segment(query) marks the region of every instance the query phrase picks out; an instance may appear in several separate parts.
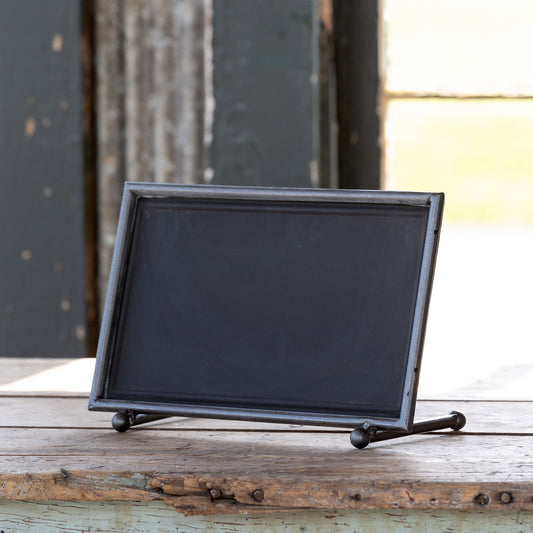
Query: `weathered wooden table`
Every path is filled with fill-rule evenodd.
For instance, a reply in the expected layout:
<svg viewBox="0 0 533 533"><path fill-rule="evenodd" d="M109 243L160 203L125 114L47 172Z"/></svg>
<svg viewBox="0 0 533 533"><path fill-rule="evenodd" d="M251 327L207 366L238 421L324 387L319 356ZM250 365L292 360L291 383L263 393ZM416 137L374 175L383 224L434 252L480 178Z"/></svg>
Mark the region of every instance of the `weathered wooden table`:
<svg viewBox="0 0 533 533"><path fill-rule="evenodd" d="M349 430L174 418L119 434L110 428L111 413L89 413L86 408L92 373L93 360L0 359L0 454L0 531L7 533L26 531L90 531L94 532L201 531L269 531L394 532L398 531L487 532L533 532L533 400L491 399L491 390L484 390L484 401L478 388L464 389L449 401L425 398L417 403L417 420L460 410L467 416L468 423L462 432L441 432L374 444L360 451L349 444ZM531 367L520 370L521 377L532 371ZM504 396L500 390L493 389L497 398Z"/></svg>

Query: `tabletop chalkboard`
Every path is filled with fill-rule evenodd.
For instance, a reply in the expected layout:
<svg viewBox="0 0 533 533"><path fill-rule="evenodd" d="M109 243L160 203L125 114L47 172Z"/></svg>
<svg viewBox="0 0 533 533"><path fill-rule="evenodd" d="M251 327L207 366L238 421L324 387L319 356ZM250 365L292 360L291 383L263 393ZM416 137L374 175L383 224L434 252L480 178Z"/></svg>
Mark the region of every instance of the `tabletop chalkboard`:
<svg viewBox="0 0 533 533"><path fill-rule="evenodd" d="M375 427L408 431L412 424L425 327L443 205L443 194L200 186L185 186L126 183L89 409L100 410L128 410L150 414L194 416L356 427L369 422Z"/></svg>

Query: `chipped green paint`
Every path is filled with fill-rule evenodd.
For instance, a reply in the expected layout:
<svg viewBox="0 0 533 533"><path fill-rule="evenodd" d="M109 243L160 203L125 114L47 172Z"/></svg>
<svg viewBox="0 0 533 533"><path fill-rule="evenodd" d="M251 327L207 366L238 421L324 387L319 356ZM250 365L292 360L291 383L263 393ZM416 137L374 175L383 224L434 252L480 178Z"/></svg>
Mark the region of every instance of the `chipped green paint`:
<svg viewBox="0 0 533 533"><path fill-rule="evenodd" d="M138 503L124 502L25 502L0 500L0 530L9 533L73 531L90 531L94 533L121 533L125 531L133 533L165 533L171 531L182 533L195 533L200 531L214 533L316 533L320 532L337 533L418 533L533 533L533 513L516 511L502 512L417 511L413 510L363 511L352 510L346 511L322 510L257 514L194 516L184 516L161 502Z"/></svg>

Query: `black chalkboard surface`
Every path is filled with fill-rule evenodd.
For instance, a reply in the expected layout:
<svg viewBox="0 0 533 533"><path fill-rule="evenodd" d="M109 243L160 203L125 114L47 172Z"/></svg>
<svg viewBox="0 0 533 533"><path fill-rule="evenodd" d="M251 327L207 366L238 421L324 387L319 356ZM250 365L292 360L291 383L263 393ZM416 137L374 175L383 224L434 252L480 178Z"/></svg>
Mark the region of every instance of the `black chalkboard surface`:
<svg viewBox="0 0 533 533"><path fill-rule="evenodd" d="M151 414L217 417L353 427L369 422L375 427L407 431L411 428L428 305L443 204L443 194L138 184L126 184L90 405L93 410L126 410Z"/></svg>

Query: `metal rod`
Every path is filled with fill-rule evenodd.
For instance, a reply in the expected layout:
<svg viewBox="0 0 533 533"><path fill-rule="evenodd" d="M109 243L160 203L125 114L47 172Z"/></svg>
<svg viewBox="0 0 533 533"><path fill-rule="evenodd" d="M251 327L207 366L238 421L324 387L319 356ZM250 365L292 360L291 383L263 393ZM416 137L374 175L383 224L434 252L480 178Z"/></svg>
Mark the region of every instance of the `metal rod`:
<svg viewBox="0 0 533 533"><path fill-rule="evenodd" d="M126 411L120 411L113 416L112 425L115 430L119 432L126 432L130 427L171 417L168 415L148 414L138 413L128 410Z"/></svg>
<svg viewBox="0 0 533 533"><path fill-rule="evenodd" d="M448 416L436 419L415 423L410 432L384 431L380 431L376 428L368 425L363 426L354 430L350 436L350 440L353 446L359 449L362 449L372 442L376 442L398 438L406 436L449 428L457 431L463 428L466 423L466 417L461 413L453 410Z"/></svg>

